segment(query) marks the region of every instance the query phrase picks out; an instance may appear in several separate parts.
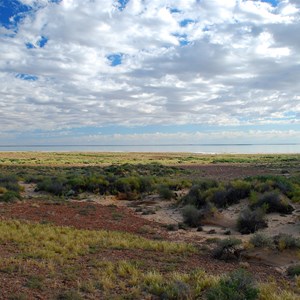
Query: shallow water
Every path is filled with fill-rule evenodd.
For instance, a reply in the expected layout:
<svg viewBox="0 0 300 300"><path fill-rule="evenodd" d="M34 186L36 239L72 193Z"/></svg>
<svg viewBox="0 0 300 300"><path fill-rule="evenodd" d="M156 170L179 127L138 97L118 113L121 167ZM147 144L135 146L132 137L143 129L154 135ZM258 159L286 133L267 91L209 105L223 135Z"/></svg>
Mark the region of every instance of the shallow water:
<svg viewBox="0 0 300 300"><path fill-rule="evenodd" d="M31 145L9 146L0 146L0 152L9 151L35 151L58 152L86 152L84 151L91 152L186 152L193 153L216 154L245 154L268 153L285 153L289 154L294 153L300 153L300 144L265 144L267 145L259 144L204 144L188 144L184 145Z"/></svg>

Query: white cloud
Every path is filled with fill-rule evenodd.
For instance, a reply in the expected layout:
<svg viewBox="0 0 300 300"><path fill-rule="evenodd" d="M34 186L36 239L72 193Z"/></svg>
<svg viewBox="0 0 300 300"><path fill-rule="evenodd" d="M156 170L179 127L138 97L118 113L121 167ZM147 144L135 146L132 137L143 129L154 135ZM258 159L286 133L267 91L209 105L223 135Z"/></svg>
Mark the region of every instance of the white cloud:
<svg viewBox="0 0 300 300"><path fill-rule="evenodd" d="M285 118L288 113L299 112L300 51L300 8L297 1L282 0L277 8L259 1L226 0L187 0L152 1L130 0L123 11L117 9L116 1L63 0L59 5L45 0L21 0L24 4L33 6L36 10L27 16L19 25L18 31L13 37L8 35L8 30L0 27L1 56L0 61L0 123L2 131L68 128L84 126L100 126L109 124L132 125L163 124L212 124L216 125L281 124L299 123L299 118ZM122 53L122 64L113 67L107 56ZM27 74L38 77L36 81L24 81L18 74ZM48 39L46 46L41 49L38 44L42 36ZM28 49L25 43L30 43L36 48ZM179 23L185 20L191 20L185 25Z"/></svg>

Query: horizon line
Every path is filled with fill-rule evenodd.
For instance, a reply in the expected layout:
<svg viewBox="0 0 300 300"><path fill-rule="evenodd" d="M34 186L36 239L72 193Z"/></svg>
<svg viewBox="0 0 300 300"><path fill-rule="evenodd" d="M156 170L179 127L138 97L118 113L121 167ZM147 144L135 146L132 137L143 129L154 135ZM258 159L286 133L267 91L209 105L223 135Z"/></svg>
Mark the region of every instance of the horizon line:
<svg viewBox="0 0 300 300"><path fill-rule="evenodd" d="M163 146L258 146L281 145L300 145L300 143L204 143L204 144L186 143L182 144L176 143L172 144L70 144L53 144L49 145L45 144L36 144L28 145L30 144L18 145L0 145L0 147L4 148L15 147L17 148L22 147L84 147L127 147L138 146L142 147Z"/></svg>

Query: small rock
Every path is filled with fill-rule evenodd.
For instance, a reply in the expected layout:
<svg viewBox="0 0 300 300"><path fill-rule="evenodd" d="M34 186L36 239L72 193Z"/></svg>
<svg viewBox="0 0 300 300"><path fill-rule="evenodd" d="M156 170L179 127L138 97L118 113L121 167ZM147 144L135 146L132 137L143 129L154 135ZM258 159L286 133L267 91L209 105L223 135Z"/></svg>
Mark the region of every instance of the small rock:
<svg viewBox="0 0 300 300"><path fill-rule="evenodd" d="M207 234L216 234L216 230L214 229L212 229L208 231Z"/></svg>
<svg viewBox="0 0 300 300"><path fill-rule="evenodd" d="M198 226L197 231L199 232L203 231L203 227L202 226Z"/></svg>

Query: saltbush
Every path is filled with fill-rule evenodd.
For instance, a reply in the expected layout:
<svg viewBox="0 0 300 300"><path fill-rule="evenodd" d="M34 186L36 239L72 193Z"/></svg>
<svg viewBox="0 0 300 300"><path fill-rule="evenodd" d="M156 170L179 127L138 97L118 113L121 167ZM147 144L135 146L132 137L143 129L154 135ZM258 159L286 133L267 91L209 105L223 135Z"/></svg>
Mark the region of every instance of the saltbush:
<svg viewBox="0 0 300 300"><path fill-rule="evenodd" d="M285 249L300 249L300 239L288 234L281 233L275 236L274 237L274 242L278 249L281 251Z"/></svg>
<svg viewBox="0 0 300 300"><path fill-rule="evenodd" d="M250 238L250 242L254 247L258 248L262 248L266 247L269 248L273 248L274 246L273 239L269 236L263 233L256 233Z"/></svg>
<svg viewBox="0 0 300 300"><path fill-rule="evenodd" d="M183 217L184 221L184 223L192 227L196 227L200 225L201 217L201 212L193 205L187 204L189 205L184 206L182 210Z"/></svg>
<svg viewBox="0 0 300 300"><path fill-rule="evenodd" d="M287 274L290 276L300 276L300 264L298 264L296 265L290 266L287 270Z"/></svg>
<svg viewBox="0 0 300 300"><path fill-rule="evenodd" d="M246 234L253 233L258 230L262 228L267 227L267 223L264 218L265 214L263 210L259 208L255 210L251 210L247 208L241 212L237 222L237 227L239 232L243 234Z"/></svg>
<svg viewBox="0 0 300 300"><path fill-rule="evenodd" d="M273 191L271 192L267 192L261 195L256 202L251 205L251 208L264 207L266 211L266 213L279 212L277 213L291 214L294 209L288 202L285 198L283 198L278 191Z"/></svg>
<svg viewBox="0 0 300 300"><path fill-rule="evenodd" d="M213 203L218 207L225 207L228 205L227 198L227 193L226 189L222 186L218 186L220 187L214 187L207 190L204 194L206 200L208 203L208 201Z"/></svg>
<svg viewBox="0 0 300 300"><path fill-rule="evenodd" d="M201 186L195 185L193 186L192 186L188 194L182 198L182 202L185 204L197 206L195 207L200 208L207 204L206 198L204 197L203 192L200 187Z"/></svg>
<svg viewBox="0 0 300 300"><path fill-rule="evenodd" d="M18 178L14 175L5 176L0 174L0 187L4 188L10 191L19 192L21 191L21 188L18 183Z"/></svg>
<svg viewBox="0 0 300 300"><path fill-rule="evenodd" d="M174 193L169 187L164 185L160 185L158 188L158 192L161 198L167 200L169 200L173 198L174 197Z"/></svg>
<svg viewBox="0 0 300 300"><path fill-rule="evenodd" d="M292 191L293 187L291 181L287 178L283 176L265 175L261 176L259 176L251 177L246 179L247 181L256 182L254 186L255 189L259 192L264 192L271 191L276 189L280 190L280 192L286 195Z"/></svg>
<svg viewBox="0 0 300 300"><path fill-rule="evenodd" d="M207 199L207 195L203 194L211 188L215 188L219 185L216 181L212 180L201 180L203 181L198 181L197 184L193 185L190 190L188 194L184 197L182 198L182 202L185 204L191 204L197 207L198 208L200 208L207 205L208 200Z"/></svg>
<svg viewBox="0 0 300 300"><path fill-rule="evenodd" d="M67 183L67 179L63 178L45 178L45 179L38 183L37 186L36 190L39 191L45 191L53 194L59 196L61 196L67 193L67 192L72 188L65 183Z"/></svg>
<svg viewBox="0 0 300 300"><path fill-rule="evenodd" d="M230 260L239 259L241 249L240 244L241 246L242 242L240 239L236 239L236 238L231 237L229 238L218 241L216 248L213 251L213 257L217 259L224 260Z"/></svg>
<svg viewBox="0 0 300 300"><path fill-rule="evenodd" d="M218 284L213 287L207 292L206 296L208 300L253 300L258 299L259 294L259 290L253 277L250 273L243 269L239 269L231 273L225 277L220 280Z"/></svg>
<svg viewBox="0 0 300 300"><path fill-rule="evenodd" d="M241 200L246 198L249 197L251 190L251 185L249 182L242 180L237 180L230 182L226 187L227 193L226 197L227 199L227 204L229 205L237 203Z"/></svg>
<svg viewBox="0 0 300 300"><path fill-rule="evenodd" d="M0 202L13 202L18 201L21 197L19 193L14 191L8 191L6 192L0 196Z"/></svg>

